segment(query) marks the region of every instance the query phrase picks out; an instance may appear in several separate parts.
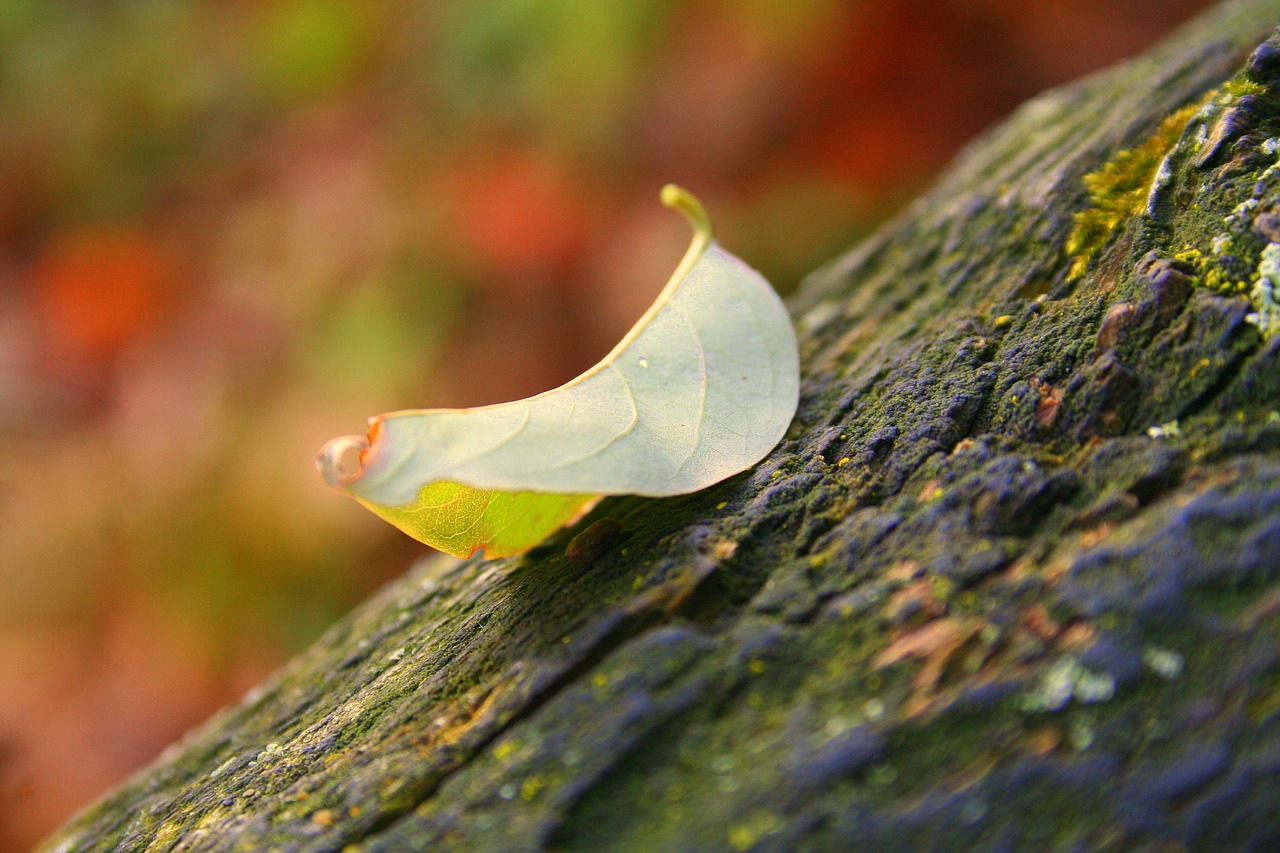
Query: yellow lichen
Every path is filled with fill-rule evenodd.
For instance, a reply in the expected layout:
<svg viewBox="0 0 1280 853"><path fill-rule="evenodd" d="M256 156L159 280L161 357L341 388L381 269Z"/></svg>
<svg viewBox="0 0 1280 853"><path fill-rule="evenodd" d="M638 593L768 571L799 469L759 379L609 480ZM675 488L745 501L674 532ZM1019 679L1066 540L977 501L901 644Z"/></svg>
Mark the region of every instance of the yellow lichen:
<svg viewBox="0 0 1280 853"><path fill-rule="evenodd" d="M743 820L730 826L727 833L727 839L731 847L737 851L744 851L754 846L766 836L776 833L782 826L782 821L776 814L762 809L756 809L746 815Z"/></svg>
<svg viewBox="0 0 1280 853"><path fill-rule="evenodd" d="M1234 278L1224 269L1207 258L1204 253L1197 249L1188 247L1174 255L1174 260L1191 269L1198 285L1225 295L1237 295L1247 292L1250 288L1249 282Z"/></svg>
<svg viewBox="0 0 1280 853"><path fill-rule="evenodd" d="M1164 118L1150 137L1134 148L1122 150L1099 169L1084 176L1083 181L1090 194L1090 207L1075 214L1073 229L1067 241L1066 250L1072 259L1069 275L1070 281L1082 277L1090 261L1105 245L1118 225L1141 212L1161 162L1176 143L1192 118L1216 92L1210 92L1201 100L1183 107Z"/></svg>
<svg viewBox="0 0 1280 853"><path fill-rule="evenodd" d="M1174 255L1174 260L1197 269L1199 268L1203 260L1203 254L1198 250L1191 247L1188 247Z"/></svg>
<svg viewBox="0 0 1280 853"><path fill-rule="evenodd" d="M520 796L522 800L528 801L534 799L542 789L546 787L547 781L540 776L535 775L526 779L521 786L520 791Z"/></svg>

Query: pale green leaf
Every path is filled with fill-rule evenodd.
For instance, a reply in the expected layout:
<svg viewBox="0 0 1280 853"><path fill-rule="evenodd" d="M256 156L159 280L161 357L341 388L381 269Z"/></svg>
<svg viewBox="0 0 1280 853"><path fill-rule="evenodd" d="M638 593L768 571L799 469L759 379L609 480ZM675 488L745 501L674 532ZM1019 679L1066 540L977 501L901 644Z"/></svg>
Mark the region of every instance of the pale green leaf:
<svg viewBox="0 0 1280 853"><path fill-rule="evenodd" d="M796 340L786 308L766 280L713 241L709 223L697 199L675 186L663 190L663 203L682 211L695 227L694 241L666 287L629 333L600 363L559 388L516 402L459 410L408 410L372 417L368 437L346 436L329 442L316 459L325 480L419 540L463 557L483 547L490 558L525 551L578 514L598 496L616 494L663 496L697 491L753 466L779 442L794 414L798 400L799 373Z"/></svg>

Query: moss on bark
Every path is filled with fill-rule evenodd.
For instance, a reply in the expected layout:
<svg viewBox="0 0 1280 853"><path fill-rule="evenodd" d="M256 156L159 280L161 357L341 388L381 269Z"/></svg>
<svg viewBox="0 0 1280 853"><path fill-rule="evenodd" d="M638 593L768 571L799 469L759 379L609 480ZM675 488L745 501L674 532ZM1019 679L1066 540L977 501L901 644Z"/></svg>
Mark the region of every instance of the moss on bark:
<svg viewBox="0 0 1280 853"><path fill-rule="evenodd" d="M811 276L791 303L802 336L804 398L789 437L755 470L701 493L671 500L609 499L579 526L518 560L427 563L385 589L238 706L226 710L56 834L47 849L193 850L612 849L1154 849L1271 849L1280 843L1280 442L1280 338L1265 333L1253 293L1213 286L1226 279L1254 282L1266 247L1280 238L1280 40L1266 37L1280 21L1278 0L1246 0L1224 5L1142 59L1036 99L968 150L936 188L870 240ZM1084 178L1152 137L1165 119L1220 86L1164 155L1139 213L1115 219L1084 259L1069 243L1078 215L1094 204ZM624 526L600 548L565 550L572 536L604 517Z"/></svg>

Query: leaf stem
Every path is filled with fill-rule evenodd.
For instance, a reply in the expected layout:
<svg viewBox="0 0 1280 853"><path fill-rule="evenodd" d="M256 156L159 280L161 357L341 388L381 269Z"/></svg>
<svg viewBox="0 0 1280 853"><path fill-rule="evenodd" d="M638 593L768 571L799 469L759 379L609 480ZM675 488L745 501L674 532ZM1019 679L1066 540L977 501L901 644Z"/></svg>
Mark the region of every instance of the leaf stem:
<svg viewBox="0 0 1280 853"><path fill-rule="evenodd" d="M694 232L690 246L672 276L670 282L675 284L682 280L713 241L714 237L710 219L700 201L690 192L675 184L667 184L661 189L660 200L664 205L682 214L689 222Z"/></svg>
<svg viewBox="0 0 1280 853"><path fill-rule="evenodd" d="M708 242L714 237L710 219L700 201L690 192L675 184L667 184L662 189L660 195L661 202L666 206L682 213L689 221L695 232L695 240L700 238Z"/></svg>

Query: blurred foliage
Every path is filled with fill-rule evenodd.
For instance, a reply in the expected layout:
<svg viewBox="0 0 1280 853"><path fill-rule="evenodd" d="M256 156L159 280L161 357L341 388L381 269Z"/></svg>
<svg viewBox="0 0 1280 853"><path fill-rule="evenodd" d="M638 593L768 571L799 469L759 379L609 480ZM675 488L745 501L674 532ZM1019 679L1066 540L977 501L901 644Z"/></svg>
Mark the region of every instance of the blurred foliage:
<svg viewBox="0 0 1280 853"><path fill-rule="evenodd" d="M310 459L325 438L358 430L365 416L400 407L481 404L537 392L566 380L601 356L652 299L686 244L684 226L656 203L660 185L677 180L706 200L725 243L789 292L801 276L878 221L982 127L1035 92L1142 47L1203 1L1087 0L1026 4L1005 0L483 0L113 0L6 0L0 4L0 613L0 793L11 806L0 820L0 848L20 847L270 670L376 585L420 555L422 548L321 486Z"/></svg>

